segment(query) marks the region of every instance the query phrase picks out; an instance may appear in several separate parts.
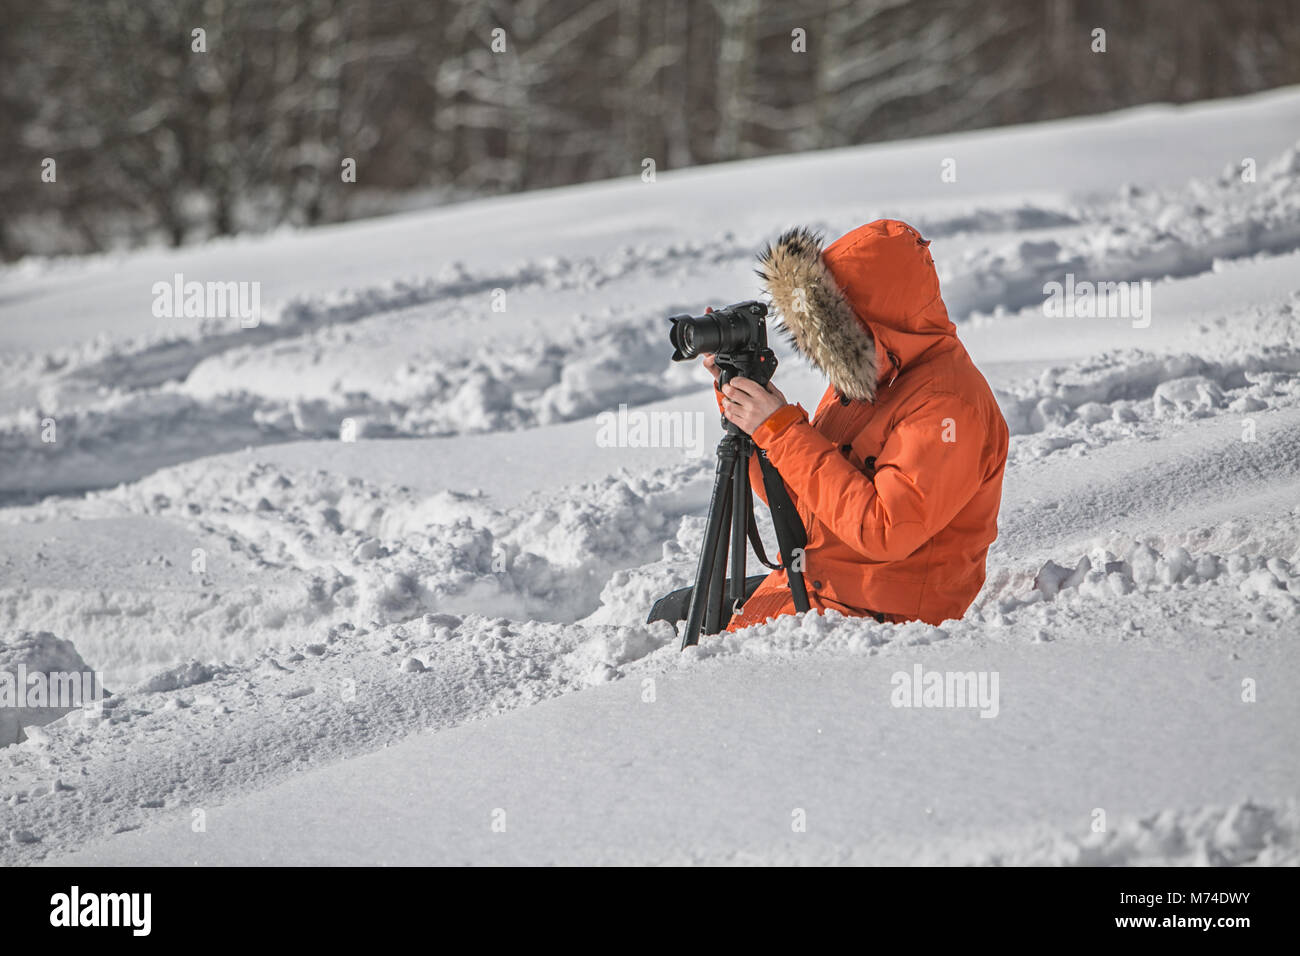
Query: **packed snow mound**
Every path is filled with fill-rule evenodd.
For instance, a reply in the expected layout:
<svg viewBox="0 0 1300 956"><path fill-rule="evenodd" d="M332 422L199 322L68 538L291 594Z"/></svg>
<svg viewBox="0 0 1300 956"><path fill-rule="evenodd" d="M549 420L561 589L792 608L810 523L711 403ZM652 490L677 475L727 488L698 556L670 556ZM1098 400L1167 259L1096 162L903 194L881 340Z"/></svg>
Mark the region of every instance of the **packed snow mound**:
<svg viewBox="0 0 1300 956"><path fill-rule="evenodd" d="M23 730L45 725L81 706L91 704L102 696L104 690L96 675L90 670L72 643L46 631L33 632L24 630L7 639L0 639L0 748L17 743L31 735ZM60 686L74 691L67 701L61 699ZM82 690L90 690L90 696L82 700ZM37 697L33 692L38 685L41 689ZM75 686L66 682L75 679Z"/></svg>
<svg viewBox="0 0 1300 956"><path fill-rule="evenodd" d="M142 693L166 693L192 687L212 680L222 669L204 664L198 660L192 660L153 674L135 689Z"/></svg>
<svg viewBox="0 0 1300 956"><path fill-rule="evenodd" d="M1257 169L1255 164L1228 167L1217 179L1194 180L1179 188L1152 189L1126 185L1111 202L1082 204L1067 215L1083 227L1058 238L1025 238L1003 247L972 249L958 261L946 262L936 256L945 300L959 317L969 314L1012 311L1044 303L1046 283L1062 281L1069 274L1076 282L1103 283L1132 282L1190 275L1213 270L1216 262L1256 255L1285 253L1300 248L1300 173L1296 167L1299 147L1294 147Z"/></svg>
<svg viewBox="0 0 1300 956"><path fill-rule="evenodd" d="M1179 810L1171 809L1140 818L1125 818L1112 828L1082 838L1061 834L1013 840L1011 848L958 851L950 861L970 865L1024 866L1300 866L1300 801L1288 800L1274 804L1245 800L1230 806Z"/></svg>
<svg viewBox="0 0 1300 956"><path fill-rule="evenodd" d="M135 478L153 469L214 453L296 439L359 439L432 436L510 430L587 417L603 410L652 402L700 386L693 369L667 363L661 327L645 323L607 326L593 321L591 333L558 343L526 339L506 345L492 340L461 355L424 331L409 337L392 331L393 320L381 314L367 329L298 339L271 347L254 344L224 351L190 369L185 380L132 390L85 381L70 374L39 386L33 405L0 416L0 491L75 491ZM399 351L394 344L423 335L427 352L411 347ZM424 327L458 319L418 316ZM361 336L367 334L377 350L368 356Z"/></svg>
<svg viewBox="0 0 1300 956"><path fill-rule="evenodd" d="M227 450L300 438L416 437L516 429L589 416L600 410L654 401L700 385L693 369L667 362L665 327L647 317L691 308L671 299L592 311L583 294L633 273L639 281L679 270L699 274L742 251L733 236L715 240L627 247L579 262L550 257L498 273L471 275L454 262L436 279L385 282L370 288L296 299L272 309L257 327L231 330L229 321L199 320L176 334L137 341L101 339L43 356L5 357L9 393L0 395L0 493L84 490L138 477L160 467ZM514 310L537 315L523 335L517 322L499 323Z"/></svg>
<svg viewBox="0 0 1300 956"><path fill-rule="evenodd" d="M448 491L427 495L320 472L299 472L267 465L206 460L157 472L143 481L76 500L51 499L37 507L9 509L1 520L83 522L109 518L150 518L174 528L177 539L169 548L181 583L165 587L147 574L136 583L87 592L37 583L0 588L0 618L71 634L88 658L111 670L114 683L133 682L194 656L237 662L270 647L317 640L333 627L355 624L376 627L417 620L427 613L485 613L549 621L576 621L598 608L600 593L616 569L639 566L661 550L667 530L705 504L709 471L702 461L667 467L645 475L619 475L567 490L546 507L496 507L481 495Z"/></svg>
<svg viewBox="0 0 1300 956"><path fill-rule="evenodd" d="M1116 440L1152 436L1165 420L1183 421L1226 414L1242 416L1300 405L1300 349L1291 343L1222 350L1218 355L1188 353L1159 354L1138 350L1114 351L1067 366L1052 366L1030 381L995 391L1012 437L1032 436L1013 444L1013 456L1039 457L1063 447L1091 448ZM1280 309L1291 324L1300 325L1292 307Z"/></svg>
<svg viewBox="0 0 1300 956"><path fill-rule="evenodd" d="M53 634L45 631L37 632L21 631L12 637L0 641L0 668L12 673L19 664L24 665L30 674L77 670L86 666L72 642L60 639Z"/></svg>
<svg viewBox="0 0 1300 956"><path fill-rule="evenodd" d="M1300 513L1300 508L1254 527L1238 519L1162 542L1158 537L1126 541L1120 533L1102 539L1090 552L1061 563L1049 559L1034 572L1005 567L993 574L965 619L999 626L1039 605L1063 604L1081 610L1131 595L1154 598L1161 594L1208 588L1223 596L1224 603L1238 603L1237 618L1248 626L1291 627L1300 615ZM1226 619L1207 618L1221 627Z"/></svg>

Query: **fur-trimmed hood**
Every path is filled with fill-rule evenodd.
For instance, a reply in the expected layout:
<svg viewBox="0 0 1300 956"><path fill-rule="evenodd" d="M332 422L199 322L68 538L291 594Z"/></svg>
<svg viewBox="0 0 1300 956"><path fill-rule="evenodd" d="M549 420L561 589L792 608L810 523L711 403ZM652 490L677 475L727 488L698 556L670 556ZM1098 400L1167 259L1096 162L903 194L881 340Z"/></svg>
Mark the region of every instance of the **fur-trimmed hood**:
<svg viewBox="0 0 1300 956"><path fill-rule="evenodd" d="M879 382L889 381L938 338L956 335L940 296L938 280L926 241L914 228L898 220L878 220L851 231L823 249L821 235L803 227L789 230L760 253L758 273L792 345L822 371L839 393L849 399L874 400Z"/></svg>

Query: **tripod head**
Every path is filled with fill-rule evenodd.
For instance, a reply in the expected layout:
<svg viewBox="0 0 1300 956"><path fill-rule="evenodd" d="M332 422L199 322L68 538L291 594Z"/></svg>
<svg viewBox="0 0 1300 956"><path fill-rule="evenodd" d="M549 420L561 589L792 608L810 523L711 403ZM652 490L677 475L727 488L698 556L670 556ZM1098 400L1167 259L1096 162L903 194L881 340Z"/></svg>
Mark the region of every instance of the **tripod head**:
<svg viewBox="0 0 1300 956"><path fill-rule="evenodd" d="M765 346L748 352L727 354L716 353L714 360L720 372L719 379L719 386L726 384L736 377L746 377L765 387L770 381L778 364L774 352Z"/></svg>
<svg viewBox="0 0 1300 956"><path fill-rule="evenodd" d="M719 370L718 386L720 387L730 382L733 378L742 377L750 379L765 387L770 382L777 365L776 355L764 343L763 347L741 353L716 353L714 360ZM727 435L742 439L744 444L742 451L746 458L752 449L751 439L736 425L724 417L721 423Z"/></svg>

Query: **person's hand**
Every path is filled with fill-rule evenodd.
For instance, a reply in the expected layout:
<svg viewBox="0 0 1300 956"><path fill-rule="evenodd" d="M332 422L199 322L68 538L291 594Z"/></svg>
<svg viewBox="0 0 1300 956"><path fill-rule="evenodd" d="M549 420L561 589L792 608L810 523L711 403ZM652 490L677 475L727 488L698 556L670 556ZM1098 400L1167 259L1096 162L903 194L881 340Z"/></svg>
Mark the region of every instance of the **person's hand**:
<svg viewBox="0 0 1300 956"><path fill-rule="evenodd" d="M724 416L746 433L752 435L754 431L776 411L788 403L784 395L771 383L765 388L753 380L738 376L722 387Z"/></svg>
<svg viewBox="0 0 1300 956"><path fill-rule="evenodd" d="M714 353L702 353L702 366L712 375L716 386L719 379L721 372L716 363Z"/></svg>

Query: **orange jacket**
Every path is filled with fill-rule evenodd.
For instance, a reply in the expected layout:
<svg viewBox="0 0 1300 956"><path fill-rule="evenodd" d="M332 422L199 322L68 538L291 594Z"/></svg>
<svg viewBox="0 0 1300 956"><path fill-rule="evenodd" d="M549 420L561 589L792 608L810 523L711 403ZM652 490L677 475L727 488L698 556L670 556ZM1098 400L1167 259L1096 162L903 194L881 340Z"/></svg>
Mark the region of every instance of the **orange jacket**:
<svg viewBox="0 0 1300 956"><path fill-rule="evenodd" d="M917 619L934 624L962 616L983 586L987 549L995 538L1008 443L1008 429L990 388L958 339L946 311L927 241L906 223L882 219L852 231L821 251L821 238L805 230L792 230L760 256L760 271L782 324L796 347L832 380L811 421L802 407L786 404L755 430L753 438L779 470L809 533L803 570L812 608L859 616L878 613L891 622ZM733 631L794 610L784 571L772 572L728 626ZM750 471L756 491L763 487L756 460Z"/></svg>

